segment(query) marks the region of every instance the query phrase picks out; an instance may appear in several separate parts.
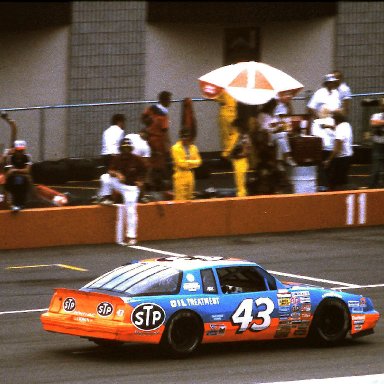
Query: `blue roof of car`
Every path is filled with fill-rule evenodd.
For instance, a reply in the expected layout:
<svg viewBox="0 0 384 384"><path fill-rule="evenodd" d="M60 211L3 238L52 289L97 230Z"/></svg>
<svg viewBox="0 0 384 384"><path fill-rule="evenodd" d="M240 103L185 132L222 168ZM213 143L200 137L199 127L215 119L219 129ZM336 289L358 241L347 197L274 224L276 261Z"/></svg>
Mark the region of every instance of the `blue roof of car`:
<svg viewBox="0 0 384 384"><path fill-rule="evenodd" d="M217 256L210 256L196 255L194 256L168 256L156 258L141 260L138 262L147 263L154 263L165 264L165 263L171 267L181 270L191 270L204 268L217 267L221 267L235 265L258 265L257 263L241 259L236 258L232 258Z"/></svg>

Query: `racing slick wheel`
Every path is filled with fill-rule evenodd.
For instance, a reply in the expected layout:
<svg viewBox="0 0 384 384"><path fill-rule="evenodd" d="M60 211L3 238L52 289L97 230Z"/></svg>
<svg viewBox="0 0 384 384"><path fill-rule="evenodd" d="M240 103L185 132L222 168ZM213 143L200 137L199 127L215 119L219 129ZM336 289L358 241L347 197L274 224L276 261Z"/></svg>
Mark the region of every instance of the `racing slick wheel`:
<svg viewBox="0 0 384 384"><path fill-rule="evenodd" d="M332 346L343 340L350 328L350 319L349 312L344 303L337 299L333 298L329 298L322 302L317 309L314 316L309 333L309 338L315 345L324 346Z"/></svg>
<svg viewBox="0 0 384 384"><path fill-rule="evenodd" d="M201 342L203 334L203 325L201 320L193 311L179 311L171 317L166 326L161 342L162 349L169 357L180 358L185 357L192 353L197 349Z"/></svg>

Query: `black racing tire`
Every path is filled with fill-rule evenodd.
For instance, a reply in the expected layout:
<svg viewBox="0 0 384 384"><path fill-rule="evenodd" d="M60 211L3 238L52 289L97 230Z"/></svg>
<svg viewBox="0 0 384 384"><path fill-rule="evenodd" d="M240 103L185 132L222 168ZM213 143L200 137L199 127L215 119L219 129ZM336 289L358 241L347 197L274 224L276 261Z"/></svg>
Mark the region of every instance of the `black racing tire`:
<svg viewBox="0 0 384 384"><path fill-rule="evenodd" d="M312 343L317 346L334 346L344 340L350 328L350 316L348 308L341 300L334 298L328 298L319 304L314 316L309 333L309 338Z"/></svg>
<svg viewBox="0 0 384 384"><path fill-rule="evenodd" d="M195 312L183 310L174 314L167 323L160 344L163 351L168 356L174 358L184 358L195 352L198 348L201 342L203 335L203 324L199 316Z"/></svg>
<svg viewBox="0 0 384 384"><path fill-rule="evenodd" d="M95 338L89 338L90 341L101 347L108 348L114 348L122 346L124 343L124 342L116 340L105 339Z"/></svg>

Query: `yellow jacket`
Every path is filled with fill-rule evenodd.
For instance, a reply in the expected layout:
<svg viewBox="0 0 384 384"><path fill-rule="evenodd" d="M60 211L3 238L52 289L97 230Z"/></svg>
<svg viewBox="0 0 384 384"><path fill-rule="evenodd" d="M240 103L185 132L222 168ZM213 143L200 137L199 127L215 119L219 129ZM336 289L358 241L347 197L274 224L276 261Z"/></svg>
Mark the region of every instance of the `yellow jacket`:
<svg viewBox="0 0 384 384"><path fill-rule="evenodd" d="M173 168L175 172L180 171L184 171L199 167L202 162L197 146L192 144L189 145L189 155L187 154L183 145L181 141L179 141L171 147L171 154L173 162Z"/></svg>
<svg viewBox="0 0 384 384"><path fill-rule="evenodd" d="M231 96L227 93L223 92L214 100L220 103L220 107L219 116L226 119L228 122L232 122L236 117L237 113L237 101Z"/></svg>

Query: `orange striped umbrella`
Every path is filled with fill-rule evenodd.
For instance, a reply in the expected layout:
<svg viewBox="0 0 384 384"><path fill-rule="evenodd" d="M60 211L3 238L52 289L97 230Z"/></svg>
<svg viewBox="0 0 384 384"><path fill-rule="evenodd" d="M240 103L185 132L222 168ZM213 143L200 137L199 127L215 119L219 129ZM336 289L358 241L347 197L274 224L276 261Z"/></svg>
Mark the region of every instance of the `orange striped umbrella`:
<svg viewBox="0 0 384 384"><path fill-rule="evenodd" d="M293 97L304 88L303 84L284 72L267 64L251 61L249 62L242 62L221 67L210 72L200 77L199 79L200 88L203 95L208 98L215 98L224 90L238 101L246 104L253 105L264 104L275 96Z"/></svg>

